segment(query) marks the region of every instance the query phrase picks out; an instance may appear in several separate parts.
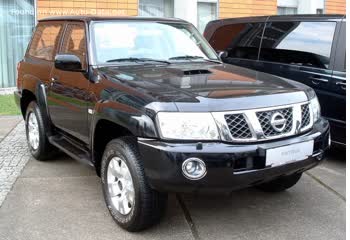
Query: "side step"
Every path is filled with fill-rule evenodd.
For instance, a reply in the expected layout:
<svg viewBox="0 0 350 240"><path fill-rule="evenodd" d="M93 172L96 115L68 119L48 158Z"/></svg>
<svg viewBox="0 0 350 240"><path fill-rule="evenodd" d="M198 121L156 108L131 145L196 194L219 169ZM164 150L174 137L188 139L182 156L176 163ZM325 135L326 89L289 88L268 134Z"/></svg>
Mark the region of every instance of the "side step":
<svg viewBox="0 0 350 240"><path fill-rule="evenodd" d="M92 162L91 161L91 154L86 150L81 147L78 143L74 143L74 141L69 139L66 137L62 135L57 135L49 137L49 142L56 147L74 159L82 163L87 164L91 166L93 166Z"/></svg>

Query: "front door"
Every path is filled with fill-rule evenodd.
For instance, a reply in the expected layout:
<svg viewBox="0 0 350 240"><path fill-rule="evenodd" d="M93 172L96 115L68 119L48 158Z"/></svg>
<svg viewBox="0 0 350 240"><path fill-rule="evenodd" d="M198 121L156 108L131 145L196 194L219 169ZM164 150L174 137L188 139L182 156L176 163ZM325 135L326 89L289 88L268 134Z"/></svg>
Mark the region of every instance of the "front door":
<svg viewBox="0 0 350 240"><path fill-rule="evenodd" d="M48 104L52 122L56 127L77 138L87 143L88 139L87 112L87 99L89 84L88 76L87 72L75 72L59 70L54 67L53 68L50 79L51 79L50 88L48 96ZM74 23L68 23L64 34L61 47L59 51L60 54L73 54L79 57L82 63L83 69L87 69L86 38L85 24L78 22Z"/></svg>

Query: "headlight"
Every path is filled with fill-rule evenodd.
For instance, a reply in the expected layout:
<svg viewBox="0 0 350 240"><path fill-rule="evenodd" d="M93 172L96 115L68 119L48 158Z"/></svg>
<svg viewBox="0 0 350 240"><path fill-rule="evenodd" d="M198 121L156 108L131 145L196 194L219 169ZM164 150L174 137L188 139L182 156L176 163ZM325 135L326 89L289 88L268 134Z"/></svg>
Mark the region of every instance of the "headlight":
<svg viewBox="0 0 350 240"><path fill-rule="evenodd" d="M310 102L310 106L312 111L313 117L314 122L315 122L320 119L321 115L321 111L319 102L317 97L315 96Z"/></svg>
<svg viewBox="0 0 350 240"><path fill-rule="evenodd" d="M192 140L219 140L219 135L216 123L210 113L194 113L160 112L157 116L159 129L162 137L166 139Z"/></svg>

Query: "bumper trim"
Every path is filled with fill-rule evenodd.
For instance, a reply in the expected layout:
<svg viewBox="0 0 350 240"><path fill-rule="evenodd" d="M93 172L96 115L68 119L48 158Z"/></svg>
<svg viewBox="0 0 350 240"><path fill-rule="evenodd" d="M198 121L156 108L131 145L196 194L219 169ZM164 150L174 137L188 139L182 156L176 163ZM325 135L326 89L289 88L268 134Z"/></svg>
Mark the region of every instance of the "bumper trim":
<svg viewBox="0 0 350 240"><path fill-rule="evenodd" d="M282 165L274 167L272 167L261 169L257 169L244 171L234 172L233 174L235 175L239 175L243 174L252 173L264 170L276 168L284 166L295 163L300 162L307 160L307 159L299 161L298 161ZM315 158L320 161L323 159L318 159L319 156L323 156L321 155L325 152L322 150L316 153L309 157L311 158Z"/></svg>
<svg viewBox="0 0 350 240"><path fill-rule="evenodd" d="M138 145L144 164L145 174L151 187L159 191L166 192L207 192L205 191L214 192L218 190L230 191L255 185L286 175L303 172L318 165L321 161L325 151L328 147L329 131L329 123L325 120L321 120L316 123L311 131L302 135L262 143L242 144L238 144L222 142L201 142L202 148L197 148L198 142L184 142L180 143L168 142L156 139L152 139L138 138ZM314 151L313 155L304 160L273 167L265 167L266 155L266 149L274 148L310 140L314 140ZM183 176L182 171L182 165L185 160L192 157L199 158L206 164L207 169L207 173L205 177L199 180L195 181L190 180Z"/></svg>

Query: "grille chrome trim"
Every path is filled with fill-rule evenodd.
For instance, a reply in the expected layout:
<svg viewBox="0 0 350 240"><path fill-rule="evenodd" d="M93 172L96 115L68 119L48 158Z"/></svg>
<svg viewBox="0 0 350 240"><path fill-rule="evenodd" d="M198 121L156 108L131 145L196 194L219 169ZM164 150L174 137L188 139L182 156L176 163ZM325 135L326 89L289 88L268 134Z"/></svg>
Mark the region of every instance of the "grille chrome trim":
<svg viewBox="0 0 350 240"><path fill-rule="evenodd" d="M311 107L309 103L302 105L301 106L301 113L303 117L305 113L306 114L308 115L308 120L306 117L306 119L302 117L301 126L302 127L301 130L302 132L307 130L311 128L312 127L313 119L312 111ZM308 122L308 124L305 124L305 126L303 120L307 120ZM305 109L302 108L306 107L305 108Z"/></svg>
<svg viewBox="0 0 350 240"><path fill-rule="evenodd" d="M283 108L274 110L262 111L257 111L256 113L262 128L266 137L271 137L277 135L285 134L290 132L291 130L292 132L293 122L293 107L286 107L288 108ZM271 120L274 114L282 114L282 115L285 119L286 123L285 124L285 128L281 131L280 132L274 129L273 124L272 124Z"/></svg>
<svg viewBox="0 0 350 240"><path fill-rule="evenodd" d="M253 137L252 134L252 132L248 124L248 120L244 114L225 114L224 116L231 134L233 138L240 139L249 139Z"/></svg>
<svg viewBox="0 0 350 240"><path fill-rule="evenodd" d="M221 112L211 112L217 124L222 140L230 142L256 142L277 139L291 136L302 133L310 129L313 125L313 117L311 113L311 109L309 109L310 123L306 126L302 128L302 106L306 104L310 107L310 102L303 102L299 103L293 104L273 107L244 110ZM266 136L259 120L257 113L262 112L277 111L276 110L286 109L288 108L292 108L292 127L290 131L286 133L279 134L272 136ZM234 138L231 133L229 127L225 118L225 115L236 115L241 113L245 118L251 132L251 138Z"/></svg>

